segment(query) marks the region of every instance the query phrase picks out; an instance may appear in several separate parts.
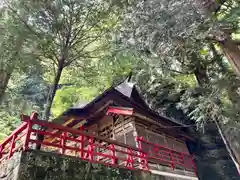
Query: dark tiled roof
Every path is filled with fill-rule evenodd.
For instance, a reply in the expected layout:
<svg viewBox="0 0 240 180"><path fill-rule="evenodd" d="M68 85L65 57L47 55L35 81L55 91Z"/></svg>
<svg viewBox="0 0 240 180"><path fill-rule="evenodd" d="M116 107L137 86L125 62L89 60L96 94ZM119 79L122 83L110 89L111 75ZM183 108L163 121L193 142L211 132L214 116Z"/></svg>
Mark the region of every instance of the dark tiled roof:
<svg viewBox="0 0 240 180"><path fill-rule="evenodd" d="M115 101L117 102L115 103L121 103L122 106L131 107L133 107L145 115L150 117L156 120L159 119L163 119L161 120L167 121L174 125L184 125L173 120L158 114L150 108L149 107L143 99L140 94L135 84L130 82L124 81L115 87L111 87L98 96L90 102L82 102L74 107L70 108L66 111L58 118L54 121L58 121L57 119L61 118L61 116L67 116L71 115L76 116L80 116L86 118L87 118L94 115L94 114L99 108L103 107L104 104L110 100Z"/></svg>

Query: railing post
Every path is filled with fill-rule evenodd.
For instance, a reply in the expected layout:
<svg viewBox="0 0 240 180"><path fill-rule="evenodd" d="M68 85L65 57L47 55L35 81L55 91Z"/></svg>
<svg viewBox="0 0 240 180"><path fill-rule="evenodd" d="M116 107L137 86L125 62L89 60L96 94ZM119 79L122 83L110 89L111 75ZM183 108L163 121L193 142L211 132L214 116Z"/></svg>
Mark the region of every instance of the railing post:
<svg viewBox="0 0 240 180"><path fill-rule="evenodd" d="M26 132L25 140L23 148L24 151L27 151L29 148L29 141L31 133L32 128L32 124L29 120L27 123L27 127Z"/></svg>
<svg viewBox="0 0 240 180"><path fill-rule="evenodd" d="M175 168L174 163L173 156L172 155L172 151L170 149L169 152L171 162L171 166L173 170Z"/></svg>
<svg viewBox="0 0 240 180"><path fill-rule="evenodd" d="M94 141L93 137L90 137L89 142L89 146L88 150L89 156L89 160L92 161L94 160L94 143L93 145Z"/></svg>
<svg viewBox="0 0 240 180"><path fill-rule="evenodd" d="M182 162L184 165L185 166L184 156L182 152L181 153L181 158Z"/></svg>
<svg viewBox="0 0 240 180"><path fill-rule="evenodd" d="M80 142L80 148L79 146L80 151L80 155L79 153L80 158L83 158L84 156L84 136L81 134L79 138Z"/></svg>
<svg viewBox="0 0 240 180"><path fill-rule="evenodd" d="M15 142L16 136L15 133L12 137L12 139L9 153L8 158L9 159L12 157L13 151L15 147Z"/></svg>
<svg viewBox="0 0 240 180"><path fill-rule="evenodd" d="M112 145L111 143L110 148L112 152L112 164L115 165L116 163L116 158L115 147L113 143Z"/></svg>
<svg viewBox="0 0 240 180"><path fill-rule="evenodd" d="M138 147L140 154L139 152L140 157L139 160L140 158L140 163L141 167L139 168L144 169L148 170L148 164L147 155L144 151L143 153L142 142L144 139L145 138L141 137L139 139L138 135L136 138L137 144L137 149Z"/></svg>
<svg viewBox="0 0 240 180"><path fill-rule="evenodd" d="M93 145L94 140L93 137L87 137L89 138L88 141L89 145L88 143L88 149L86 155L85 154L84 159L89 159L89 161L93 161L94 157L94 143Z"/></svg>
<svg viewBox="0 0 240 180"><path fill-rule="evenodd" d="M153 151L155 154L156 156L158 154L159 150L160 149L155 146L157 145L154 145L153 150ZM153 155L154 155L154 154L153 153Z"/></svg>
<svg viewBox="0 0 240 180"><path fill-rule="evenodd" d="M27 151L29 148L29 141L31 137L32 127L32 120L37 119L38 115L37 113L32 113L31 117L30 118L29 120L28 118L27 124L26 135L24 144L23 149L25 151ZM36 136L37 138L37 135Z"/></svg>
<svg viewBox="0 0 240 180"><path fill-rule="evenodd" d="M128 147L127 152L127 160L126 167L134 168L133 167L134 162L133 158L133 154L132 149L129 149Z"/></svg>
<svg viewBox="0 0 240 180"><path fill-rule="evenodd" d="M2 154L3 146L1 144L0 149L0 161L2 158Z"/></svg>
<svg viewBox="0 0 240 180"><path fill-rule="evenodd" d="M79 146L80 152L79 156L80 158L84 158L84 141L85 139L83 134L81 132L81 134L78 139L80 140L80 145ZM83 131L83 126L82 126L78 129L81 131Z"/></svg>
<svg viewBox="0 0 240 180"><path fill-rule="evenodd" d="M63 132L61 136L61 154L65 154L65 140L67 136L67 132Z"/></svg>
<svg viewBox="0 0 240 180"><path fill-rule="evenodd" d="M0 145L0 161L2 157L2 153L3 147L4 146Z"/></svg>

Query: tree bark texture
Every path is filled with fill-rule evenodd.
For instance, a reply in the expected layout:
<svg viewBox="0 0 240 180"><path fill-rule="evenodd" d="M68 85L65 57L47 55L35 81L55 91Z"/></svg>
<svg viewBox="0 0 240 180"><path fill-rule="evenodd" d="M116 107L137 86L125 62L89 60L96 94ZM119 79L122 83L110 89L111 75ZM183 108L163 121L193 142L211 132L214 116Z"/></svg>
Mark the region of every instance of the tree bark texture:
<svg viewBox="0 0 240 180"><path fill-rule="evenodd" d="M7 88L8 83L12 73L12 70L8 71L10 72L4 70L0 70L0 103L1 103L5 92Z"/></svg>
<svg viewBox="0 0 240 180"><path fill-rule="evenodd" d="M57 71L52 85L50 89L48 94L47 101L45 108L44 115L43 113L43 118L44 120L48 120L50 115L50 112L53 102L57 89L61 76L64 66L64 57L61 57L59 61Z"/></svg>
<svg viewBox="0 0 240 180"><path fill-rule="evenodd" d="M43 116L43 120L44 120L48 121L49 119L51 109L53 102L57 89L61 76L64 66L64 57L61 57L59 61L57 71L52 85L49 91L45 108ZM44 135L40 134L37 134L37 140L42 142L44 139ZM41 144L38 144L36 147L36 149L40 150L41 148ZM41 130L45 131L45 128L39 127Z"/></svg>
<svg viewBox="0 0 240 180"><path fill-rule="evenodd" d="M16 51L14 52L10 58L11 58L11 64L1 64L0 71L0 105L2 101L5 91L6 91L9 80L10 79L12 74L15 67L16 60L18 60L18 55L21 49L22 49L23 41L24 43L24 38L22 36L18 36L16 40L16 43L15 47Z"/></svg>
<svg viewBox="0 0 240 180"><path fill-rule="evenodd" d="M200 87L202 87L207 84L209 83L209 78L207 72L207 65L204 64L200 62L196 53L192 53L191 57L192 61L192 65L191 69L195 69L194 70L193 72L196 78L197 82Z"/></svg>
<svg viewBox="0 0 240 180"><path fill-rule="evenodd" d="M201 9L202 10L208 15L211 15L213 13L217 13L221 8L221 6L228 0L199 0L201 1L197 0L196 1L197 4Z"/></svg>
<svg viewBox="0 0 240 180"><path fill-rule="evenodd" d="M230 64L238 76L239 74L240 76L240 50L237 43L235 43L230 35L232 33L226 32L223 31L225 30L218 29L219 32L215 34L213 34L215 40L220 44L221 48L222 51L228 60ZM228 1L224 0L218 0L220 1L212 0L202 0L198 2L199 8L203 10L206 16L210 16L214 13L216 13L220 10L222 5L226 2Z"/></svg>
<svg viewBox="0 0 240 180"><path fill-rule="evenodd" d="M237 74L238 75L240 75L240 48L239 50L238 46L232 39L228 38L228 39L219 42L221 48L224 54L227 58L229 62L230 63Z"/></svg>
<svg viewBox="0 0 240 180"><path fill-rule="evenodd" d="M194 70L194 74L198 83L199 86L201 87L208 83L209 81L208 75L207 74L207 70L201 66L199 66Z"/></svg>
<svg viewBox="0 0 240 180"><path fill-rule="evenodd" d="M232 33L227 32L227 33L222 30L219 30L220 37L218 34L214 34L214 38L220 45L222 51L228 60L235 72L239 77L240 74L240 49L238 48L238 44L234 42L230 35ZM201 8L205 9L205 15L213 15L211 14L216 13L221 9L221 5L228 1L226 0L218 0L220 1L212 0L202 0L200 1L199 2L199 6L200 4ZM222 132L217 122L216 123L216 124L218 127L219 132L228 150L230 155L240 174L240 163L232 153L231 150L235 150L224 137Z"/></svg>
<svg viewBox="0 0 240 180"><path fill-rule="evenodd" d="M240 75L240 50L237 45L233 40L228 31L227 33L220 29L216 34L213 34L214 40L218 42L220 45L222 51L228 60L228 61L234 70L237 75ZM201 9L202 9L206 16L211 16L213 13L217 13L221 8L221 4L222 6L226 1L227 0L222 0L218 1L214 0L200 0L198 4ZM232 153L232 148L229 144L229 143L225 138L217 122L215 122L218 128L220 134L232 159L238 170L239 171L240 171L239 167L239 163L236 159Z"/></svg>

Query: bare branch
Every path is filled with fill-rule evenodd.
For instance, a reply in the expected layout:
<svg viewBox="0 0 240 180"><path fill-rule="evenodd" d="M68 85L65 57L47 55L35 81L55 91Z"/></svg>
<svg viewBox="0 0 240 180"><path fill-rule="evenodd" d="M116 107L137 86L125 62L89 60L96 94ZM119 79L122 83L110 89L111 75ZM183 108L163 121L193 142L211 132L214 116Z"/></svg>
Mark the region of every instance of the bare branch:
<svg viewBox="0 0 240 180"><path fill-rule="evenodd" d="M23 19L22 18L17 12L18 11L14 10L15 9L11 7L9 3L4 0L4 1L7 6L12 12L13 13L17 16L17 17L24 25L24 27L25 25L27 29L34 34L39 38L41 38L41 37L40 33L38 33L31 28L27 22Z"/></svg>
<svg viewBox="0 0 240 180"><path fill-rule="evenodd" d="M89 54L95 53L99 51L102 51L106 48L102 46L99 48L97 48L91 51L87 51L83 53L79 53L75 56L73 58L69 59L69 61L65 63L64 67L68 66L78 59L81 58L88 58L95 59L93 58L98 58L102 57L100 55L96 56L93 56ZM83 48L82 51L79 52L83 52Z"/></svg>
<svg viewBox="0 0 240 180"><path fill-rule="evenodd" d="M107 33L103 31L101 31L97 34L92 36L84 36L88 33L87 32L80 38L73 43L70 47L71 48L75 46L80 43L83 43L85 41L89 41L89 44L88 45L92 43L103 36L103 35Z"/></svg>
<svg viewBox="0 0 240 180"><path fill-rule="evenodd" d="M41 61L45 61L44 57L42 60L41 57L43 56L48 59L52 61L55 65L58 65L58 57L54 50L51 50L51 56L52 54L55 58L55 59L49 56L49 53L47 52L42 48L40 48L41 52L41 53L37 55L41 60Z"/></svg>
<svg viewBox="0 0 240 180"><path fill-rule="evenodd" d="M69 44L71 45L75 40L77 37L78 36L80 35L81 31L82 31L85 24L88 19L89 15L93 8L91 6L90 9L89 9L85 18L83 22L80 27L71 40ZM80 12L81 11L77 12L80 13Z"/></svg>

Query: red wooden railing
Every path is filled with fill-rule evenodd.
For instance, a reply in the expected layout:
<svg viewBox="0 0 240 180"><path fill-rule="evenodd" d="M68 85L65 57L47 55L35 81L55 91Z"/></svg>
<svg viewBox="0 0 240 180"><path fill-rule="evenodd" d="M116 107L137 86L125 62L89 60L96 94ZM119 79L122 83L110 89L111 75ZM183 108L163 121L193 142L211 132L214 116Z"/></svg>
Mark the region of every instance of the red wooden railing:
<svg viewBox="0 0 240 180"><path fill-rule="evenodd" d="M30 117L23 115L21 117L23 124L18 128L7 138L0 144L0 161L11 158L14 153L18 151L26 151L30 149L34 149L34 145L38 145L41 144L41 150L46 151L53 151L60 154L74 156L90 162L121 168L126 168L132 170L140 169L148 172L150 164L157 164L166 165L175 168L179 168L196 172L195 171L195 166L193 161L193 157L185 153L176 151L144 140L144 137L136 137L136 147L130 146L113 140L107 139L90 134L83 131L74 129L53 123L36 119L38 114L34 113ZM51 129L51 131L45 131L34 128L37 126L35 125ZM44 135L44 140L42 141L36 139L36 134Z"/></svg>
<svg viewBox="0 0 240 180"><path fill-rule="evenodd" d="M157 164L162 164L170 166L173 169L178 168L196 172L196 167L192 156L184 152L180 152L157 144L152 143L148 141L144 140L144 137L137 137L136 140L141 146L141 150L147 155L148 162L151 162Z"/></svg>

